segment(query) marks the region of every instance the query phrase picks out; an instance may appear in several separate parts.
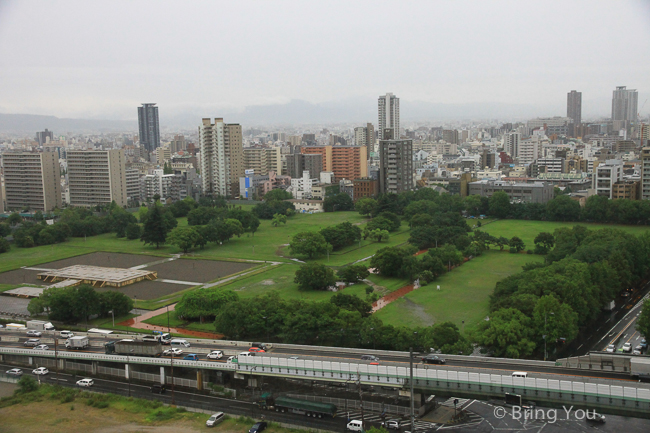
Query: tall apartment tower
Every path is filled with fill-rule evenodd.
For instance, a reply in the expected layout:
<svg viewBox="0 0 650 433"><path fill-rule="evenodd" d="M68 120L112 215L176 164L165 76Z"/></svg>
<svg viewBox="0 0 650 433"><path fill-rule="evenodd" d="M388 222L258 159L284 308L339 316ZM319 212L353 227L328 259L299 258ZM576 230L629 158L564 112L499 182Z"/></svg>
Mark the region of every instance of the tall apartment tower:
<svg viewBox="0 0 650 433"><path fill-rule="evenodd" d="M138 107L139 135L140 146L145 150L148 155L160 146L159 117L158 112L158 108L155 103L143 103L141 107Z"/></svg>
<svg viewBox="0 0 650 433"><path fill-rule="evenodd" d="M380 140L379 150L380 156L379 179L379 193L393 193L398 194L404 191L414 190L413 152L413 148L412 139L398 140L400 139L393 139L395 131L390 128L382 130L382 135L384 139Z"/></svg>
<svg viewBox="0 0 650 433"><path fill-rule="evenodd" d="M216 118L213 124L209 118L203 118L202 123L199 127L199 143L201 155L201 172L204 194L217 195L233 198L239 194L239 178L244 176L243 157L242 129L240 124L225 124L222 118Z"/></svg>
<svg viewBox="0 0 650 433"><path fill-rule="evenodd" d="M19 211L26 209L45 212L62 207L62 198L60 176L60 168L57 153L53 152L34 153L22 152L20 153L3 153L3 161L5 181L6 209L10 211L15 210Z"/></svg>
<svg viewBox="0 0 650 433"><path fill-rule="evenodd" d="M45 131L41 131L36 133L35 139L39 144L39 146L42 146L49 141L53 141L53 132L48 130L46 127Z"/></svg>
<svg viewBox="0 0 650 433"><path fill-rule="evenodd" d="M644 200L650 200L650 147L643 147L641 153L642 166L641 177L641 186L642 190L641 197Z"/></svg>
<svg viewBox="0 0 650 433"><path fill-rule="evenodd" d="M582 93L575 90L573 90L567 94L567 116L573 120L573 124L577 125L581 124L581 113Z"/></svg>
<svg viewBox="0 0 650 433"><path fill-rule="evenodd" d="M110 150L68 150L67 157L69 196L70 204L79 207L90 207L99 205L110 204L113 200L118 205L123 207L127 205L128 196L127 191L126 166L126 158L123 149L114 149Z"/></svg>
<svg viewBox="0 0 650 433"><path fill-rule="evenodd" d="M371 123L367 123L366 127L357 127L354 129L355 133L355 144L359 146L367 146L367 154L370 158L370 153L374 151L375 137L375 132L374 127Z"/></svg>
<svg viewBox="0 0 650 433"><path fill-rule="evenodd" d="M625 86L617 86L613 92L612 107L612 116L613 126L615 130L626 129L631 122L636 122L638 109L638 92L634 89L627 90Z"/></svg>
<svg viewBox="0 0 650 433"><path fill-rule="evenodd" d="M387 129L393 129L395 138L399 138L400 132L399 102L399 98L395 97L392 93L388 93L384 96L380 96L378 99L378 120L379 136L380 140L385 139L383 132Z"/></svg>
<svg viewBox="0 0 650 433"><path fill-rule="evenodd" d="M504 135L504 145L503 147L505 152L509 154L513 158L518 157L520 143L521 139L521 134L517 132L511 132L513 133L508 133Z"/></svg>

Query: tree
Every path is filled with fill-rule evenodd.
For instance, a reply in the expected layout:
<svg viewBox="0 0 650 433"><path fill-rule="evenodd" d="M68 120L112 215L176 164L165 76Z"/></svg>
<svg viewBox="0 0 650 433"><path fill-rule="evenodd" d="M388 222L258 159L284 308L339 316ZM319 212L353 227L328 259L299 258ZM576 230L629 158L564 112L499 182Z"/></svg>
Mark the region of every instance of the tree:
<svg viewBox="0 0 650 433"><path fill-rule="evenodd" d="M650 302L644 302L642 309L636 324L636 328L642 336L643 335L646 339L646 340L650 338Z"/></svg>
<svg viewBox="0 0 650 433"><path fill-rule="evenodd" d="M555 243L555 239L551 233L545 232L541 232L535 237L534 242L536 246L535 251L536 254L547 254L553 247Z"/></svg>
<svg viewBox="0 0 650 433"><path fill-rule="evenodd" d="M161 197L160 194L154 194L154 196L152 197L154 204L160 201Z"/></svg>
<svg viewBox="0 0 650 433"><path fill-rule="evenodd" d="M138 211L138 219L140 223L144 223L144 222L146 219L148 212L148 208L145 206L141 206Z"/></svg>
<svg viewBox="0 0 650 433"><path fill-rule="evenodd" d="M326 197L323 202L324 212L343 211L348 211L354 209L354 204L351 198L348 194L344 193L340 193L330 197Z"/></svg>
<svg viewBox="0 0 650 433"><path fill-rule="evenodd" d="M496 191L489 199L489 212L491 216L502 219L507 218L510 212L511 205L509 196L505 192L501 191Z"/></svg>
<svg viewBox="0 0 650 433"><path fill-rule="evenodd" d="M99 303L98 314L102 317L108 317L111 315L110 311L113 311L114 316L122 316L127 314L134 308L134 301L128 296L123 293L113 290L110 290L98 293Z"/></svg>
<svg viewBox="0 0 650 433"><path fill-rule="evenodd" d="M267 202L274 201L280 201L294 198L291 193L285 190L279 188L277 189L273 189L264 195L263 200Z"/></svg>
<svg viewBox="0 0 650 433"><path fill-rule="evenodd" d="M44 219L43 213L39 210L34 213L34 220L38 222L43 221Z"/></svg>
<svg viewBox="0 0 650 433"><path fill-rule="evenodd" d="M334 271L330 268L324 265L316 263L310 263L299 266L301 267L295 273L294 282L298 284L299 290L327 290L327 288L334 285L336 281Z"/></svg>
<svg viewBox="0 0 650 433"><path fill-rule="evenodd" d="M0 237L0 253L4 253L10 251L10 247L11 248L9 243L4 237Z"/></svg>
<svg viewBox="0 0 650 433"><path fill-rule="evenodd" d="M345 246L353 244L361 240L361 229L357 226L353 225L349 222L345 222L336 225L324 228L320 232L323 236L326 242L330 244L333 250L337 250Z"/></svg>
<svg viewBox="0 0 650 433"><path fill-rule="evenodd" d="M482 322L478 327L476 339L477 343L492 351L495 357L522 358L531 354L535 348L535 343L531 340L533 336L533 330L531 327L531 320L518 310L511 308L507 308L498 310L491 315L489 321Z"/></svg>
<svg viewBox="0 0 650 433"><path fill-rule="evenodd" d="M185 227L178 227L172 230L167 237L167 243L174 245L182 249L184 253L187 253L195 244L201 235L199 233L194 227L189 226Z"/></svg>
<svg viewBox="0 0 650 433"><path fill-rule="evenodd" d="M215 317L219 312L223 308L229 303L239 301L239 295L231 290L225 290L218 288L208 288L204 289L194 290L185 294L178 303L175 308L176 315L186 320L202 320L207 317Z"/></svg>
<svg viewBox="0 0 650 433"><path fill-rule="evenodd" d="M581 210L580 205L577 201L566 195L560 195L549 201L546 206L548 218L553 221L579 221Z"/></svg>
<svg viewBox="0 0 650 433"><path fill-rule="evenodd" d="M606 222L608 217L609 209L609 203L610 201L608 197L595 194L589 197L586 201L582 214L584 220L592 222Z"/></svg>
<svg viewBox="0 0 650 433"><path fill-rule="evenodd" d="M137 223L129 223L126 228L126 235L127 239L131 240L138 239L140 238L142 234L142 230L141 226Z"/></svg>
<svg viewBox="0 0 650 433"><path fill-rule="evenodd" d="M275 214L272 219L271 223L274 227L278 227L281 224L286 224L287 220L287 216L285 215L279 214Z"/></svg>
<svg viewBox="0 0 650 433"><path fill-rule="evenodd" d="M372 309L372 304L362 299L355 295L350 295L339 292L332 296L328 301L342 309L350 311L355 311L360 313L362 317L367 317L371 315Z"/></svg>
<svg viewBox="0 0 650 433"><path fill-rule="evenodd" d="M523 241L518 237L515 236L510 239L509 244L511 253L518 253L523 250L524 250L526 246L525 245Z"/></svg>
<svg viewBox="0 0 650 433"><path fill-rule="evenodd" d="M338 270L337 273L339 279L347 283L355 283L364 279L368 277L370 273L365 265L361 264L353 264Z"/></svg>
<svg viewBox="0 0 650 433"><path fill-rule="evenodd" d="M404 276L404 268L403 270L404 259L409 255L407 251L398 247L386 247L377 251L377 252L371 259L370 266L377 269L381 276L390 277Z"/></svg>
<svg viewBox="0 0 650 433"><path fill-rule="evenodd" d="M372 198L367 197L359 200L355 203L355 209L360 215L367 216L371 215L377 206L377 201Z"/></svg>
<svg viewBox="0 0 650 433"><path fill-rule="evenodd" d="M5 237L11 234L11 229L9 225L9 224L4 223L0 223L0 237Z"/></svg>
<svg viewBox="0 0 650 433"><path fill-rule="evenodd" d="M156 249L158 249L160 244L164 244L167 236L167 225L163 217L161 205L155 203L149 208L143 230L141 238L145 245L151 244L152 245L156 244Z"/></svg>
<svg viewBox="0 0 650 433"><path fill-rule="evenodd" d="M14 226L22 222L22 219L18 213L14 212L7 218L7 222L10 226Z"/></svg>
<svg viewBox="0 0 650 433"><path fill-rule="evenodd" d="M539 298L533 311L533 324L537 338L538 344L543 345L545 339L547 344L554 344L561 338L571 341L577 337L578 333L578 319L577 315L568 304L561 304L557 298L551 294Z"/></svg>
<svg viewBox="0 0 650 433"><path fill-rule="evenodd" d="M36 379L28 375L24 375L19 379L18 384L18 389L16 392L19 394L23 394L31 392L38 390L39 385Z"/></svg>
<svg viewBox="0 0 650 433"><path fill-rule="evenodd" d="M306 256L311 259L332 250L332 246L328 244L322 234L311 232L302 232L295 235L291 240L289 247L293 255Z"/></svg>
<svg viewBox="0 0 650 433"><path fill-rule="evenodd" d="M168 174L173 174L174 172L174 171L171 166L171 163L168 164L167 162L164 163L163 174L167 175Z"/></svg>

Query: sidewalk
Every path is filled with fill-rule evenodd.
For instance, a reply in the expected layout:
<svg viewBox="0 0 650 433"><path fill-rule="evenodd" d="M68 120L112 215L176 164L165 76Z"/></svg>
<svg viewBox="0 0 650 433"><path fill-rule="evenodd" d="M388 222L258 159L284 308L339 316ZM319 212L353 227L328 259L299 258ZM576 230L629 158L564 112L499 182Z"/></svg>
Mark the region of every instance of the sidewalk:
<svg viewBox="0 0 650 433"><path fill-rule="evenodd" d="M121 326L128 326L132 328L154 331L167 332L186 335L200 338L219 339L223 338L223 335L214 333L196 331L180 328L166 327L149 324L142 322L156 316L164 314L168 311L168 307L164 307L157 310L150 311L134 318L118 323ZM169 306L169 311L174 311L176 303Z"/></svg>

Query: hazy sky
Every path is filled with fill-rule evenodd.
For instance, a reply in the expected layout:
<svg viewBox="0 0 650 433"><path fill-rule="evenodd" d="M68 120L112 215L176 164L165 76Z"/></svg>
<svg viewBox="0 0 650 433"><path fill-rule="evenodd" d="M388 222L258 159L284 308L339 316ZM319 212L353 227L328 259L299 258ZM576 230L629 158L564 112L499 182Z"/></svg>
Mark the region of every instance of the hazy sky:
<svg viewBox="0 0 650 433"><path fill-rule="evenodd" d="M610 114L612 90L619 84L640 90L639 107L650 94L650 1L481 1L305 1L78 1L0 1L0 113L48 114L63 117L135 119L141 102L155 102L167 113L200 112L217 117L220 111L240 110L249 105L282 104L296 98L314 103L357 103L365 100L375 108L377 95L390 91L401 97L402 107L410 101L457 104L486 103L522 104L540 106L540 115L566 115L566 92L575 89L583 92L583 116Z"/></svg>

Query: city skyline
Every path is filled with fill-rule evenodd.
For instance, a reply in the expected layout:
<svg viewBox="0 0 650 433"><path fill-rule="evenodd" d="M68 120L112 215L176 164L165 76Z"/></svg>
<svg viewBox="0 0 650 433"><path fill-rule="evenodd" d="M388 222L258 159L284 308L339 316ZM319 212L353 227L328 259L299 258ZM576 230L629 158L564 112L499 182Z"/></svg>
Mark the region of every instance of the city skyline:
<svg viewBox="0 0 650 433"><path fill-rule="evenodd" d="M208 112L230 117L240 112L244 122L262 107L278 107L289 110L288 115L270 123L286 122L292 113L305 115L290 101L303 101L308 108L345 112L352 121L365 121L365 113L358 113L367 101L388 90L402 98L402 120L445 115L451 105L454 117L537 116L564 115L564 95L572 88L583 92L582 117L609 116L612 89L622 85L639 90L639 107L649 95L650 60L637 54L650 49L650 6L643 2L569 2L524 3L426 2L403 5L364 3L323 5L282 2L272 5L194 3L186 4L163 3L164 7L152 8L150 3L92 4L70 2L42 4L42 12L34 16L23 3L8 1L0 5L0 55L3 71L1 112L53 115L60 117L108 119L134 119L133 106L150 99L165 107L163 120L186 116L199 119ZM219 47L232 62L222 63L205 57L200 47L210 38L228 41ZM366 36L387 25L393 26L391 39L380 43ZM356 63L359 52L378 66L368 73L348 66ZM602 63L602 57L593 55L594 43L600 52L614 53L625 62ZM246 15L245 21L219 19L220 26L214 26L210 18L218 7L223 17ZM194 23L182 32L166 31L184 20ZM562 15L582 17L570 26L555 13L561 7ZM538 32L529 33L530 22L543 24ZM495 19L509 21L509 26L489 25ZM399 52L399 58L387 60L386 51ZM310 26L292 25L313 19L316 31ZM153 48L144 54L136 40ZM352 19L359 14L368 17L360 22ZM214 87L202 84L217 77ZM57 32L49 31L52 22L57 22ZM438 17L435 27L426 17ZM125 32L113 31L117 22ZM31 32L21 33L26 26ZM270 67L259 68L260 62Z"/></svg>

